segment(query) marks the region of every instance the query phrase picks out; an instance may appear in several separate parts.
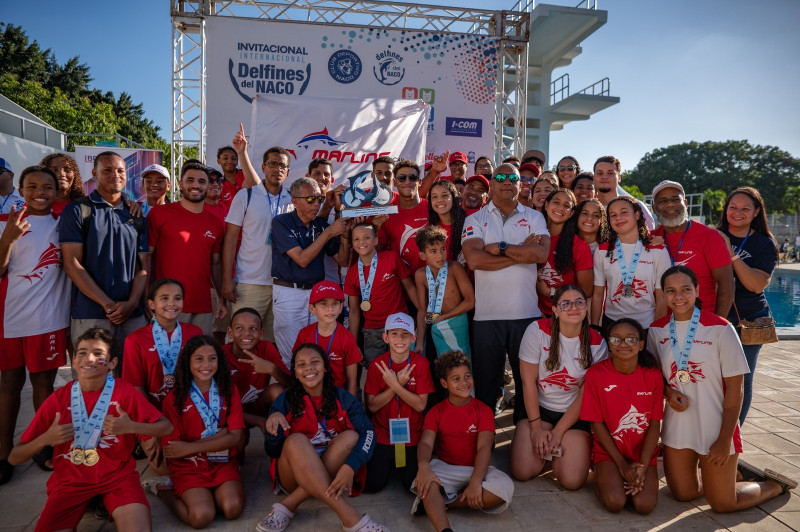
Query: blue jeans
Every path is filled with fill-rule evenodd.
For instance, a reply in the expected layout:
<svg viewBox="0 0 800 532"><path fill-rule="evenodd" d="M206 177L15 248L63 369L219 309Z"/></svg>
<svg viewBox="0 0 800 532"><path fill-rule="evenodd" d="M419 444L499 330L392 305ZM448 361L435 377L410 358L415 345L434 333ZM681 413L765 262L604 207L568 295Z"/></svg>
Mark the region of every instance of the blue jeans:
<svg viewBox="0 0 800 532"><path fill-rule="evenodd" d="M744 375L744 384L743 399L739 417L739 425L742 426L749 410L752 400L754 375L758 356L761 349L762 345L742 345L743 349L750 372ZM769 316L770 314L769 307L744 319L753 320L758 317Z"/></svg>

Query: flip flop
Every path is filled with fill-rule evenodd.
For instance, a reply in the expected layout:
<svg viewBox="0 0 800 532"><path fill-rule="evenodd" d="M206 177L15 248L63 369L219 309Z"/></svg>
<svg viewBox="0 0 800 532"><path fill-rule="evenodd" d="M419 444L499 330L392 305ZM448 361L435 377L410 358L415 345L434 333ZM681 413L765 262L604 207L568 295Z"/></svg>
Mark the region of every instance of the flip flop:
<svg viewBox="0 0 800 532"><path fill-rule="evenodd" d="M41 470L48 472L53 472L53 467L47 465L47 460L52 460L53 456L53 446L47 446L33 456L33 460Z"/></svg>

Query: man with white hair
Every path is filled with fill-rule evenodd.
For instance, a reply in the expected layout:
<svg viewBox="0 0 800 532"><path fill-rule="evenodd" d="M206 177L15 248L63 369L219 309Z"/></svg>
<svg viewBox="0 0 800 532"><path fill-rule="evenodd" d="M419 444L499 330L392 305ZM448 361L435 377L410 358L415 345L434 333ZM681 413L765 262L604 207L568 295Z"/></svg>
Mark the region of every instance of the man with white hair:
<svg viewBox="0 0 800 532"><path fill-rule="evenodd" d="M717 231L702 224L689 219L684 189L679 183L672 181L662 181L653 190L653 211L660 225L650 234L662 237L673 265L680 264L691 268L697 276L699 283L699 297L704 308L726 319L733 301L734 291L734 280L730 254L722 238Z"/></svg>

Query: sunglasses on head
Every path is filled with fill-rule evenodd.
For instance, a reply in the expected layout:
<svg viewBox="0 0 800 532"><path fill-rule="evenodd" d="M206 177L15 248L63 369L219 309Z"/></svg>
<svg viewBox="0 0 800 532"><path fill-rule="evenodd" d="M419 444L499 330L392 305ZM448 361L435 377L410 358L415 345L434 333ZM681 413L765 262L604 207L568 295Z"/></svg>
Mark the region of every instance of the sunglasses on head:
<svg viewBox="0 0 800 532"><path fill-rule="evenodd" d="M415 182L417 181L419 177L415 174L396 174L395 179L399 182L406 182L404 181L408 180L411 182Z"/></svg>
<svg viewBox="0 0 800 532"><path fill-rule="evenodd" d="M306 203L310 204L317 203L322 203L326 200L324 195L315 196L317 195L313 195L311 196L294 196L295 199L302 199L306 201Z"/></svg>
<svg viewBox="0 0 800 532"><path fill-rule="evenodd" d="M497 174L493 179L499 183L503 183L507 180L513 183L518 183L520 180L520 176L516 174Z"/></svg>

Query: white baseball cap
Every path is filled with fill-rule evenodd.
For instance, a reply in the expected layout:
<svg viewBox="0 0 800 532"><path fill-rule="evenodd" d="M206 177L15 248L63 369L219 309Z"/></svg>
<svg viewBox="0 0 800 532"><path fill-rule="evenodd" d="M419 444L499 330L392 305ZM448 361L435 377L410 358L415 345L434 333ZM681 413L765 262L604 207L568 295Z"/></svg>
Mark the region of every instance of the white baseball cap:
<svg viewBox="0 0 800 532"><path fill-rule="evenodd" d="M404 313L395 313L388 316L386 320L384 329L387 331L394 329L402 329L411 333L412 335L416 333L413 320L410 316Z"/></svg>
<svg viewBox="0 0 800 532"><path fill-rule="evenodd" d="M156 172L164 177L169 180L171 178L168 170L164 166L157 164L151 164L142 171L140 175L141 178L144 178L145 175L151 172Z"/></svg>
<svg viewBox="0 0 800 532"><path fill-rule="evenodd" d="M654 201L659 192L664 189L669 188L675 188L679 190L681 194L685 197L685 193L682 185L676 182L668 180L664 180L655 186L652 192L652 197Z"/></svg>

